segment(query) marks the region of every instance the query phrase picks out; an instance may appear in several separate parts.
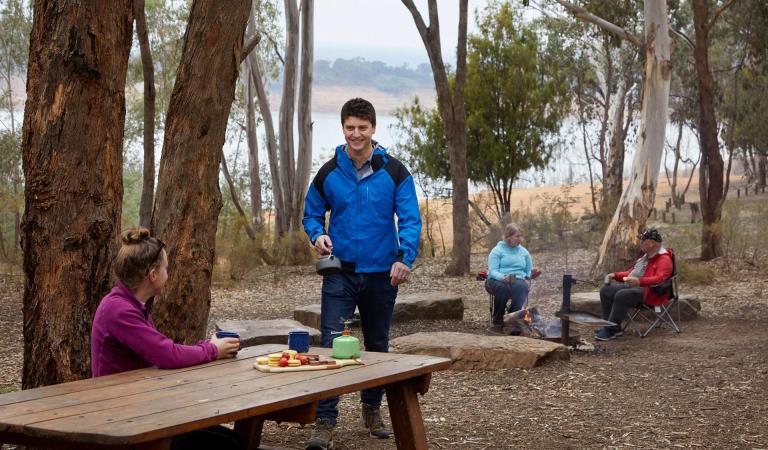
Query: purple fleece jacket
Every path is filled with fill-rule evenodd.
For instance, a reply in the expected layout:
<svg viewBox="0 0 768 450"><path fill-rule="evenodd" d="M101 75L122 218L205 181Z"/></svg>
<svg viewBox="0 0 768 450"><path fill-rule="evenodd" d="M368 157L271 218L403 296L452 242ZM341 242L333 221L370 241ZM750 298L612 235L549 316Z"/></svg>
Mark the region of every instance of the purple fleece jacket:
<svg viewBox="0 0 768 450"><path fill-rule="evenodd" d="M143 305L125 285L118 283L100 302L94 318L91 336L91 360L92 376L97 377L152 366L167 369L186 367L212 361L218 356L218 349L209 341L201 341L194 345L183 345L175 343L156 329L151 316L152 298Z"/></svg>

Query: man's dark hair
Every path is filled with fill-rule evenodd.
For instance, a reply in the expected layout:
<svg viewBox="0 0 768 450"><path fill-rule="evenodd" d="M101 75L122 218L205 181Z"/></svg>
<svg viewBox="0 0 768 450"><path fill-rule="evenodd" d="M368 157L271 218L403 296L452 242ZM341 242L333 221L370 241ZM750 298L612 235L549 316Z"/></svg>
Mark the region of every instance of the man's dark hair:
<svg viewBox="0 0 768 450"><path fill-rule="evenodd" d="M343 106L341 110L341 124L343 125L347 117L354 117L370 121L372 126L376 127L376 113L372 104L367 100L360 98L354 98L347 101Z"/></svg>

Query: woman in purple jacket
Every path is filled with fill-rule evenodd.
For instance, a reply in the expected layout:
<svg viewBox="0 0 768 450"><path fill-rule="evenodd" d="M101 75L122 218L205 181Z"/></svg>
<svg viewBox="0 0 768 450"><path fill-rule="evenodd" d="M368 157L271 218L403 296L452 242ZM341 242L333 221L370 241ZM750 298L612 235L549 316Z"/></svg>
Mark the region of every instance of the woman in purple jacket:
<svg viewBox="0 0 768 450"><path fill-rule="evenodd" d="M153 366L166 369L187 367L234 356L239 348L239 340L235 338L212 338L193 345L177 344L156 329L151 316L151 310L154 299L161 291L167 280L168 257L161 240L151 237L147 228L139 227L124 231L121 235L122 245L118 252L114 265L118 283L100 302L94 318L91 337L91 359L92 375L96 377ZM214 427L175 437L172 449L217 448L243 448L234 432L224 427Z"/></svg>

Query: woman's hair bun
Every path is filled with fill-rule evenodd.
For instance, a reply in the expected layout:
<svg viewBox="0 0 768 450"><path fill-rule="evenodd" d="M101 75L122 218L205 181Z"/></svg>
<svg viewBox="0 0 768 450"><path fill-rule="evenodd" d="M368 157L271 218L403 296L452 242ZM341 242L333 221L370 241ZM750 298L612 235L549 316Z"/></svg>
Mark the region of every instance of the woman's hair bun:
<svg viewBox="0 0 768 450"><path fill-rule="evenodd" d="M148 229L143 227L136 227L123 231L121 234L121 240L124 245L128 245L140 243L150 237L150 233Z"/></svg>

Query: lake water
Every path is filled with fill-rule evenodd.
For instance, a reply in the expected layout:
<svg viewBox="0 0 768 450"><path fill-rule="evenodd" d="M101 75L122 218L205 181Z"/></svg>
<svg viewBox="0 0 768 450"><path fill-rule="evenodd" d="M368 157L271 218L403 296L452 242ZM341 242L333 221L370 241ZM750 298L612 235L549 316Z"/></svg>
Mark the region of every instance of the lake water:
<svg viewBox="0 0 768 450"><path fill-rule="evenodd" d="M558 151L548 169L524 172L515 184L517 188L547 185L561 185L569 182L580 183L589 181L588 173L580 131L572 123L566 122L561 130L562 141L558 146ZM313 174L327 160L331 157L336 146L344 143L339 114L315 111L312 115L313 127ZM398 143L396 134L393 129L396 120L393 115L378 115L374 138L386 148L395 149ZM241 136L242 140L238 148L236 135L225 146L225 153L230 164L236 163L240 170L247 168L245 136ZM683 153L697 159L698 143L691 131L687 129L683 138ZM627 154L625 158L625 174L630 171L637 137L631 134L627 139ZM260 153L260 162L267 165L264 131L260 126L258 134ZM127 152L127 158L141 160L140 143ZM669 125L667 132L667 142L673 142L677 132L676 127ZM0 129L5 129L8 122L8 112L0 112ZM156 163L159 163L162 136L157 138ZM470 185L471 192L487 190L484 186ZM20 126L24 111L18 110L16 117ZM273 112L273 119L277 122L278 112ZM599 169L593 161L593 172ZM662 165L660 176L664 177Z"/></svg>
<svg viewBox="0 0 768 450"><path fill-rule="evenodd" d="M514 186L518 188L548 185L561 185L569 182L578 183L589 183L589 177L580 130L577 130L574 123L565 122L562 131L562 142L558 145L557 156L553 157L550 166L543 170L531 170L522 174ZM344 142L339 114L322 112L312 114L313 128L313 174L327 160L331 157L336 146ZM380 144L389 149L397 149L398 137L393 128L397 121L393 115L378 115L376 131L374 137ZM683 139L683 153L689 155L697 153L698 145L694 135L688 130ZM633 158L635 145L637 138L634 134L627 137L627 153L625 157L625 174L630 171ZM259 131L260 157L262 162L267 162L264 147L263 128ZM667 141L672 142L676 138L677 128L670 125L667 132ZM470 185L470 191L474 192L488 190L485 186ZM593 161L592 172L599 171L597 164ZM273 118L277 119L279 113L273 112ZM593 136L597 134L596 130L592 130Z"/></svg>

